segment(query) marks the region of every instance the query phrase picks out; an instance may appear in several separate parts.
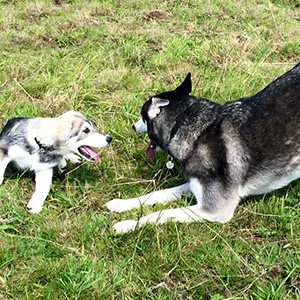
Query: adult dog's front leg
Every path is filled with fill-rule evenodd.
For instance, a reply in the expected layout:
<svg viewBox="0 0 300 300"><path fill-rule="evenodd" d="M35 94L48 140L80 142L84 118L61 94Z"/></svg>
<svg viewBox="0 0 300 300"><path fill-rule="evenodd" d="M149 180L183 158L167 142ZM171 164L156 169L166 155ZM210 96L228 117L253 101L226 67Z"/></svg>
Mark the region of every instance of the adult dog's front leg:
<svg viewBox="0 0 300 300"><path fill-rule="evenodd" d="M132 231L147 224L162 224L168 221L180 222L183 223L183 222L187 223L195 221L200 221L204 218L201 215L201 211L198 204L193 206L173 209L164 210L149 214L139 219L138 221L134 220L127 220L119 222L114 225L114 228L117 233L123 233L127 232Z"/></svg>
<svg viewBox="0 0 300 300"><path fill-rule="evenodd" d="M36 171L35 173L35 177L36 187L35 191L27 205L27 209L32 213L37 214L41 211L45 200L49 193L51 187L53 170L51 169L45 169L47 170Z"/></svg>
<svg viewBox="0 0 300 300"><path fill-rule="evenodd" d="M184 223L187 223L205 220L213 222L226 223L232 218L234 210L236 206L234 199L229 204L229 208L221 210L217 210L214 212L210 212L203 208L198 204L192 206L180 208L170 209L159 211L145 216L139 219L138 221L134 220L127 220L116 223L113 227L117 233L123 233L133 231L147 224L162 224L168 221Z"/></svg>
<svg viewBox="0 0 300 300"><path fill-rule="evenodd" d="M136 221L137 220L127 220L119 222L114 225L114 228L117 233L122 233L132 231L145 225L146 224L162 224L168 221L189 223L189 222L205 220L213 222L226 223L232 218L235 210L239 202L239 197L234 192L229 193L221 188L219 182L213 182L209 184L203 185L201 183L197 178L192 178L189 182L189 189L195 196L197 200L197 204L192 206L180 208L159 211L145 216Z"/></svg>
<svg viewBox="0 0 300 300"><path fill-rule="evenodd" d="M189 193L190 191L188 183L176 187L167 189L159 191L157 191L135 198L123 200L121 199L114 199L106 203L105 205L110 211L121 212L129 210L140 207L142 205L153 205L157 203L165 204L165 203L177 200L185 193Z"/></svg>

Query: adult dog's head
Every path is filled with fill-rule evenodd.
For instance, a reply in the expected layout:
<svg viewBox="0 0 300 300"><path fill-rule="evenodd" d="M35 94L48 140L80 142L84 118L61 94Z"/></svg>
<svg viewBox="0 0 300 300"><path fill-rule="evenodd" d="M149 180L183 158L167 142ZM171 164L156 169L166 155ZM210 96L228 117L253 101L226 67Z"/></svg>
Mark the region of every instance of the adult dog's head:
<svg viewBox="0 0 300 300"><path fill-rule="evenodd" d="M110 136L99 133L93 126L91 122L84 116L78 112L74 111L69 111L56 118L52 119L46 119L49 121L43 125L52 126L51 133L52 131L51 137L47 137L49 130L43 130L41 140L41 144L48 145L56 150L57 149L60 154L65 155L70 153L74 153L88 161L95 162L100 162L100 157L91 147L101 148L107 146L113 140Z"/></svg>
<svg viewBox="0 0 300 300"><path fill-rule="evenodd" d="M149 158L154 158L155 152L161 149L168 151L168 146L172 138L176 133L178 129L178 122L180 119L182 113L186 111L190 104L195 99L190 96L192 88L191 75L189 72L185 79L180 86L178 86L175 90L161 93L149 98L144 104L141 111L142 118L132 126L137 133L145 133L147 132L150 139L146 152Z"/></svg>

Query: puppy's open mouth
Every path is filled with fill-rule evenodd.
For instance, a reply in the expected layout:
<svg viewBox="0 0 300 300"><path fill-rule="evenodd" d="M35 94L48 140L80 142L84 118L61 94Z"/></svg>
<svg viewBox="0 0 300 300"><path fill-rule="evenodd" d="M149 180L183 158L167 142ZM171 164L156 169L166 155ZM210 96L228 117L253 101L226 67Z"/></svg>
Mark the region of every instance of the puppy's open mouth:
<svg viewBox="0 0 300 300"><path fill-rule="evenodd" d="M80 146L78 149L78 151L86 160L98 163L100 162L100 156L89 146L83 145L85 146Z"/></svg>
<svg viewBox="0 0 300 300"><path fill-rule="evenodd" d="M157 145L154 141L150 140L150 142L149 142L146 150L146 154L149 159L153 159L155 155L156 151Z"/></svg>

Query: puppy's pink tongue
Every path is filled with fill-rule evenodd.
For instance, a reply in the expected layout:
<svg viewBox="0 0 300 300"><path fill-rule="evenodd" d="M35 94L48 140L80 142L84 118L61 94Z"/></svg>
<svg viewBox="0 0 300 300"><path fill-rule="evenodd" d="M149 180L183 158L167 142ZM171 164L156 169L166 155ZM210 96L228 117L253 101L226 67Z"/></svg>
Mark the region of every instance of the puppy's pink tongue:
<svg viewBox="0 0 300 300"><path fill-rule="evenodd" d="M81 146L81 149L84 150L89 157L89 158L94 160L97 163L101 162L100 161L100 157L91 147L87 146Z"/></svg>
<svg viewBox="0 0 300 300"><path fill-rule="evenodd" d="M146 151L146 154L149 159L154 159L155 154L156 144L152 141L151 140L148 144Z"/></svg>
<svg viewBox="0 0 300 300"><path fill-rule="evenodd" d="M100 157L95 151L93 155L91 155L92 159L94 159L95 162L98 163L100 162Z"/></svg>

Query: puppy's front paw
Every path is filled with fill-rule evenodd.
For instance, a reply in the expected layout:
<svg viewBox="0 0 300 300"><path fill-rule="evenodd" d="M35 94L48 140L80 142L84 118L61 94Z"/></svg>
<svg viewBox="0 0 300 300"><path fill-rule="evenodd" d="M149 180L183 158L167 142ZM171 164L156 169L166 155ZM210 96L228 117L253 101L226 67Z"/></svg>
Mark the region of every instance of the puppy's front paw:
<svg viewBox="0 0 300 300"><path fill-rule="evenodd" d="M59 175L63 180L64 178L69 171L70 170L66 167L62 169L62 168L57 169L59 170L58 176Z"/></svg>
<svg viewBox="0 0 300 300"><path fill-rule="evenodd" d="M58 169L60 174L65 174L67 171L67 164L65 159L63 158L58 165Z"/></svg>
<svg viewBox="0 0 300 300"><path fill-rule="evenodd" d="M39 214L41 212L43 205L40 204L40 201L37 201L33 199L32 199L28 202L27 207L27 209L30 213L35 214Z"/></svg>
<svg viewBox="0 0 300 300"><path fill-rule="evenodd" d="M118 234L134 231L137 227L138 222L134 220L127 220L123 221L116 223L113 227L117 234L118 232Z"/></svg>
<svg viewBox="0 0 300 300"><path fill-rule="evenodd" d="M131 200L113 199L105 204L108 210L115 212L122 212L133 209L134 208L139 207L139 203L135 203L137 202L135 200Z"/></svg>
<svg viewBox="0 0 300 300"><path fill-rule="evenodd" d="M71 162L71 163L77 165L75 164L80 164L82 161L81 157L75 154L71 153L68 154L64 157Z"/></svg>

